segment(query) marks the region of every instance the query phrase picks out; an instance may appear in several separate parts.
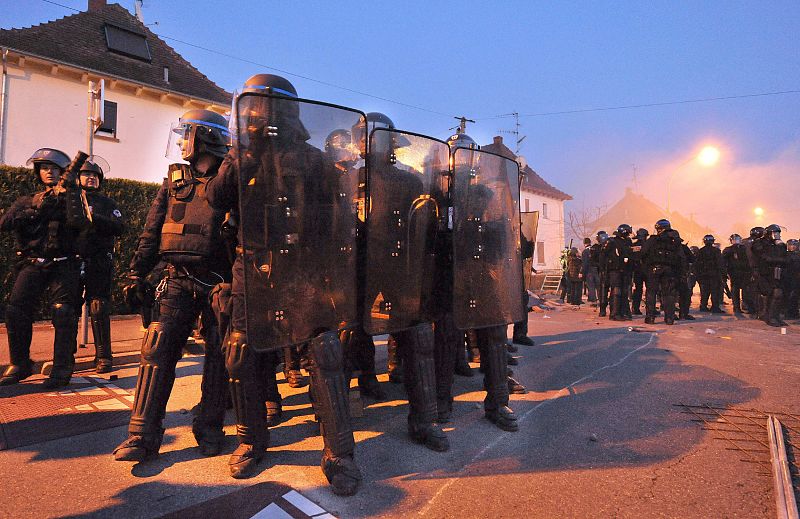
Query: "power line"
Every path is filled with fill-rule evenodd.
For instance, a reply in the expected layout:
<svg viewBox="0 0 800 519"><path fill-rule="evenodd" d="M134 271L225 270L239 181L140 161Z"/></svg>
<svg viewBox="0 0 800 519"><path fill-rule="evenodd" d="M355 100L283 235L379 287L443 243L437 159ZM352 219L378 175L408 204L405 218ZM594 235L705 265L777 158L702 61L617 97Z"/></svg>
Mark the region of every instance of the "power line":
<svg viewBox="0 0 800 519"><path fill-rule="evenodd" d="M510 113L477 119L481 121L513 117L535 117L598 112L689 104L780 95L793 94L799 94L800 90L778 91L726 96L671 101L646 103L606 107L599 107L524 114ZM372 94L289 71L230 54L161 34L153 33L161 38L172 41L231 59L271 70L334 88L413 109L451 118L450 114ZM82 12L79 9L50 0L41 0L41 1L77 12Z"/></svg>
<svg viewBox="0 0 800 519"><path fill-rule="evenodd" d="M782 91L778 91L726 96L683 100L675 101L656 102L628 105L567 110L524 114L519 114L519 117L533 117L571 114L595 112L654 107L676 105L697 103L749 98L800 93L800 90L786 90ZM503 114L484 118L478 120L488 120L506 118L515 116L513 114Z"/></svg>
<svg viewBox="0 0 800 519"><path fill-rule="evenodd" d="M391 103L400 106L447 117L451 117L451 114L446 113L423 107L418 106L377 95L321 80L261 63L245 58L206 47L162 34L153 32L155 35L163 39L178 43L224 57L277 72L341 90L371 98ZM49 0L41 0L44 2L78 12L81 12L81 10Z"/></svg>

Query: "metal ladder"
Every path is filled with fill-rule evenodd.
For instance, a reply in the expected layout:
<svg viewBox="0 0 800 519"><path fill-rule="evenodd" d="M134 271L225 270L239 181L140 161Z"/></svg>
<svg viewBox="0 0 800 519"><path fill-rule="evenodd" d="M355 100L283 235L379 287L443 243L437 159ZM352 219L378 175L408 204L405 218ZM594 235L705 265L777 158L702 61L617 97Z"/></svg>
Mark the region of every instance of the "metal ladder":
<svg viewBox="0 0 800 519"><path fill-rule="evenodd" d="M556 273L549 273L545 274L543 282L541 287L541 291L552 291L557 293L559 291L562 277L562 272Z"/></svg>

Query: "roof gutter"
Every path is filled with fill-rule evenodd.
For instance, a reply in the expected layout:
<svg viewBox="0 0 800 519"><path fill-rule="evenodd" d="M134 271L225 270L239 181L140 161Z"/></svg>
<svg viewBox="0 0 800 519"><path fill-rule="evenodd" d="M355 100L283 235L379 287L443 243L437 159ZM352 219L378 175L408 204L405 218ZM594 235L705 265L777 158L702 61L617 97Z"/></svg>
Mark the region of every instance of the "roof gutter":
<svg viewBox="0 0 800 519"><path fill-rule="evenodd" d="M2 52L2 78L0 81L0 164L5 164L5 156L6 126L5 121L7 98L7 61L8 49L4 47L0 49Z"/></svg>
<svg viewBox="0 0 800 519"><path fill-rule="evenodd" d="M96 75L102 78L108 78L126 82L135 85L160 91L172 95L195 100L227 108L229 101L216 101L164 88L150 84L137 81L105 72L62 61L48 57L39 55L9 47L7 50L23 55L79 70Z"/></svg>

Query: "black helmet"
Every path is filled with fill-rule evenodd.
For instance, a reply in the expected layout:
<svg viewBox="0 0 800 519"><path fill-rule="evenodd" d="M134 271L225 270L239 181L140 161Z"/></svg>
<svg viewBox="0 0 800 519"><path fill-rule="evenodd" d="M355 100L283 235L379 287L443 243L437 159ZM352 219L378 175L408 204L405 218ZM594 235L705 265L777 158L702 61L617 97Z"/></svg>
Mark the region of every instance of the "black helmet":
<svg viewBox="0 0 800 519"><path fill-rule="evenodd" d="M625 237L629 236L632 232L632 228L630 225L626 224L623 224L619 225L615 233L618 236Z"/></svg>
<svg viewBox="0 0 800 519"><path fill-rule="evenodd" d="M297 91L290 81L280 76L269 74L255 74L245 81L240 94L236 96L234 104L239 120L234 121L235 125L239 130L239 136L244 135L244 130L253 138L260 139L267 137L278 137L285 139L304 141L309 139L310 135L300 120L300 111L298 103L274 100L274 96L290 99L296 99L298 95ZM264 95L245 95L248 94L268 94L272 97Z"/></svg>
<svg viewBox="0 0 800 519"><path fill-rule="evenodd" d="M663 232L671 229L671 223L666 219L662 219L658 221L657 221L655 225L655 229L657 233L659 235L663 233Z"/></svg>
<svg viewBox="0 0 800 519"><path fill-rule="evenodd" d="M194 109L183 114L177 123L172 125L166 156L174 159L178 158L191 162L199 157L200 153L207 153L221 158L225 156L231 144L230 132L228 128L228 122L224 116L209 110L201 109Z"/></svg>
<svg viewBox="0 0 800 519"><path fill-rule="evenodd" d="M48 163L53 164L58 167L63 171L68 167L71 162L70 158L62 151L52 148L40 148L33 153L26 163L27 166L32 166L35 175L40 182L41 180L39 173L39 166L43 163Z"/></svg>
<svg viewBox="0 0 800 519"><path fill-rule="evenodd" d="M81 167L80 172L90 172L95 173L101 186L103 182L105 173L110 172L110 167L107 161L101 157L96 155L92 155L85 161Z"/></svg>
<svg viewBox="0 0 800 519"><path fill-rule="evenodd" d="M280 76L270 74L262 73L251 76L243 85L242 93L264 93L277 94L294 98L298 97L297 91L290 81Z"/></svg>
<svg viewBox="0 0 800 519"><path fill-rule="evenodd" d="M638 228L636 232L636 237L642 239L646 238L650 235L649 234L648 230L644 228Z"/></svg>
<svg viewBox="0 0 800 519"><path fill-rule="evenodd" d="M376 151L382 151L388 153L395 149L405 147L411 145L410 141L401 135L396 133L380 132L377 134L373 134L374 130L379 129L395 130L395 126L392 120L385 114L378 112L369 112L364 116L360 117L358 122L352 128L352 137L353 143L357 145L362 152L366 149L366 138L370 137L370 147ZM391 141L383 137L390 135L392 137ZM373 135L378 135L378 137L373 138Z"/></svg>
<svg viewBox="0 0 800 519"><path fill-rule="evenodd" d="M765 232L764 235L770 239L775 240L780 240L781 228L778 224L771 224L765 228Z"/></svg>
<svg viewBox="0 0 800 519"><path fill-rule="evenodd" d="M690 249L691 252L696 255L699 251L699 248L696 246L691 246Z"/></svg>
<svg viewBox="0 0 800 519"><path fill-rule="evenodd" d="M731 234L729 238L729 242L732 244L737 244L741 243L742 239L740 235L736 233L732 234Z"/></svg>
<svg viewBox="0 0 800 519"><path fill-rule="evenodd" d="M787 240L787 249L790 251L794 251L798 250L799 247L800 249L800 242L796 239L791 239Z"/></svg>
<svg viewBox="0 0 800 519"><path fill-rule="evenodd" d="M712 235L708 234L703 237L703 243L707 245L713 245L715 241L715 237Z"/></svg>
<svg viewBox="0 0 800 519"><path fill-rule="evenodd" d="M601 244L605 242L608 238L608 234L603 230L601 230L597 232L596 237L596 241Z"/></svg>
<svg viewBox="0 0 800 519"><path fill-rule="evenodd" d="M349 160L353 160L357 158L357 153L353 149L350 130L342 129L336 129L329 134L325 141L325 151L335 162L339 162Z"/></svg>
<svg viewBox="0 0 800 519"><path fill-rule="evenodd" d="M752 228L751 229L749 233L751 239L758 239L764 236L765 232L765 231L764 227L757 226Z"/></svg>

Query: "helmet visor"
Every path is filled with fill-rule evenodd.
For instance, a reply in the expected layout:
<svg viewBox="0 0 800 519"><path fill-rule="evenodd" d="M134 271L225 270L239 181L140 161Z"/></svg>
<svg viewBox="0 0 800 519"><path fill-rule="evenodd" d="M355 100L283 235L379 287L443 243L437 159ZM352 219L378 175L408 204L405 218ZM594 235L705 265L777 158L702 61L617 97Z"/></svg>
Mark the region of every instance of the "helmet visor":
<svg viewBox="0 0 800 519"><path fill-rule="evenodd" d="M167 147L165 155L167 158L176 162L186 161L186 157L190 157L193 152L193 124L186 122L178 122L171 125Z"/></svg>

